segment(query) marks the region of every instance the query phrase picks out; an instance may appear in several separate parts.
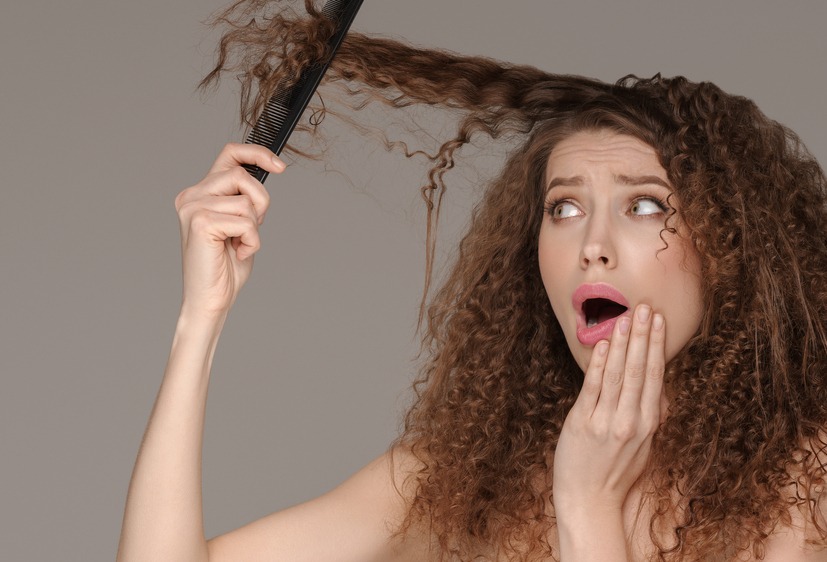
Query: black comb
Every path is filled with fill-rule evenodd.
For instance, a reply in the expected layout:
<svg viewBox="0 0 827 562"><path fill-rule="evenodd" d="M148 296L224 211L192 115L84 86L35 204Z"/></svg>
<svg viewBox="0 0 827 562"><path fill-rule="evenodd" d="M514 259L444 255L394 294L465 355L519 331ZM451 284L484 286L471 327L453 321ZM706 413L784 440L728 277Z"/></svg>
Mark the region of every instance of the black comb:
<svg viewBox="0 0 827 562"><path fill-rule="evenodd" d="M329 0L320 13L336 23L336 31L328 41L329 55L326 61L313 64L305 69L293 87L277 91L268 101L255 125L244 142L266 146L277 155L282 151L318 86L361 6L363 0ZM262 184L268 176L268 172L253 164L244 164L244 168Z"/></svg>

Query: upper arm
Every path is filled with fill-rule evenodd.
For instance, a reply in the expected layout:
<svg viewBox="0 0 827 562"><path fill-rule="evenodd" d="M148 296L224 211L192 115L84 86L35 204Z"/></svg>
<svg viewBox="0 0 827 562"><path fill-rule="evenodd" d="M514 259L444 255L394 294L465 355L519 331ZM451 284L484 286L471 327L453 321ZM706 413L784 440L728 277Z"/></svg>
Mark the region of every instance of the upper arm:
<svg viewBox="0 0 827 562"><path fill-rule="evenodd" d="M392 534L405 517L407 510L404 481L417 465L415 459L408 453L396 449L391 467L391 454L387 453L373 461L335 489L315 499L269 515L208 541L209 562L244 561L278 562L284 560L295 562L313 561L346 562L365 562L378 559L389 546Z"/></svg>

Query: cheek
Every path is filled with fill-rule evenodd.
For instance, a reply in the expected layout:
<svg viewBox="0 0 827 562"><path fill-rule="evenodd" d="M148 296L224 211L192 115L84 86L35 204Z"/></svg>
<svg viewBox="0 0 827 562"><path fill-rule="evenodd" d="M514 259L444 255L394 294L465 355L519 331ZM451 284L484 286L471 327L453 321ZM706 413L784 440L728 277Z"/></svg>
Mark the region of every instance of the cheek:
<svg viewBox="0 0 827 562"><path fill-rule="evenodd" d="M590 358L591 350L580 345L573 329L576 321L574 311L571 304L571 292L578 279L572 279L578 270L579 251L578 246L571 242L563 243L557 238L545 237L541 235L538 245L538 259L541 278L554 315L561 327L569 349L581 370L585 371Z"/></svg>
<svg viewBox="0 0 827 562"><path fill-rule="evenodd" d="M666 251L661 253L666 273L661 285L662 293L658 299L663 307L663 313L667 320L667 333L666 348L667 360L672 359L697 331L701 323L703 310L703 301L700 271L700 261L695 251L682 248L668 256Z"/></svg>
<svg viewBox="0 0 827 562"><path fill-rule="evenodd" d="M538 261L541 278L551 305L555 314L558 318L565 300L565 268L561 265L569 262L571 258L566 251L565 247L541 234L538 245Z"/></svg>

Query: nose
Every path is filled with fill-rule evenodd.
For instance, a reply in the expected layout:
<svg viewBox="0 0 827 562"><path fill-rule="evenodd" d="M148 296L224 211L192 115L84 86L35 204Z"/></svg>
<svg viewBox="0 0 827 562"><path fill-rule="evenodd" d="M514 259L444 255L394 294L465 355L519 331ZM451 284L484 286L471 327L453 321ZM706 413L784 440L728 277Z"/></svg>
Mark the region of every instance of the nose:
<svg viewBox="0 0 827 562"><path fill-rule="evenodd" d="M583 270L599 265L608 269L612 269L616 267L617 263L617 257L612 239L611 227L608 219L604 218L596 221L592 220L587 228L580 253L580 265Z"/></svg>

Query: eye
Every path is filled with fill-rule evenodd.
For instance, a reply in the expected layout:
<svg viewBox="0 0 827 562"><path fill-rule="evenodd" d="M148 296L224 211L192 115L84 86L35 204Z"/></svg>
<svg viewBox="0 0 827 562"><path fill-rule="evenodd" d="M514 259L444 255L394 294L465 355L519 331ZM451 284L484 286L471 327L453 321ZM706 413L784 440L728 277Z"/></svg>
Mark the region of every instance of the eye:
<svg viewBox="0 0 827 562"><path fill-rule="evenodd" d="M665 203L654 197L647 196L636 199L632 203L629 210L634 215L643 216L659 214L667 211L667 207Z"/></svg>
<svg viewBox="0 0 827 562"><path fill-rule="evenodd" d="M582 215L582 211L573 203L571 201L563 200L549 202L546 207L546 211L553 220L558 220L570 218Z"/></svg>

